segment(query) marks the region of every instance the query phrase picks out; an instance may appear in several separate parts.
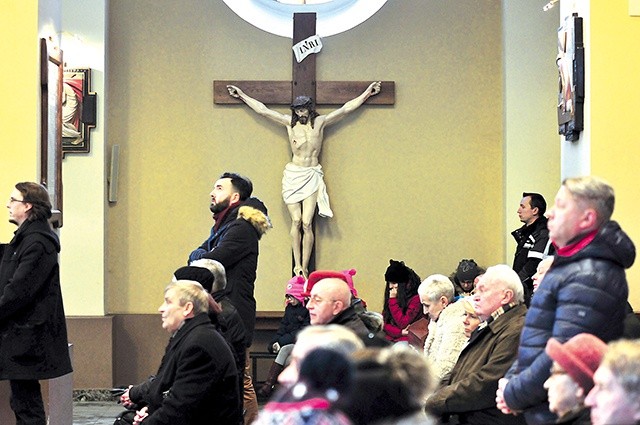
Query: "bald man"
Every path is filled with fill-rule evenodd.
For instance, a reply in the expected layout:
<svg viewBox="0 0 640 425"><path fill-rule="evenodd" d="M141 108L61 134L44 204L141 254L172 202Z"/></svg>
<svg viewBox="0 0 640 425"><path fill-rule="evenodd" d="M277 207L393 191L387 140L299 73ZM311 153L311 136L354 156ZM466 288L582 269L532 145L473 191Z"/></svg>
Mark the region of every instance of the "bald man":
<svg viewBox="0 0 640 425"><path fill-rule="evenodd" d="M311 289L309 300L306 307L309 311L311 325L337 324L342 325L354 331L360 337L365 338L370 332L355 310L351 305L351 292L349 287L345 281L339 278L324 278L317 282Z"/></svg>

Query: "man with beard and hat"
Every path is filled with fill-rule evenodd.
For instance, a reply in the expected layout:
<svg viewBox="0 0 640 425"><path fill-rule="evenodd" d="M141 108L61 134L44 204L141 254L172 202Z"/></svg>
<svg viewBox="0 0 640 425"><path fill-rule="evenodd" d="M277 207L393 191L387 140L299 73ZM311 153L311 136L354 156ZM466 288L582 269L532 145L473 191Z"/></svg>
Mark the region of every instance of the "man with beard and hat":
<svg viewBox="0 0 640 425"><path fill-rule="evenodd" d="M286 126L293 159L286 166L283 174L282 187L283 198L292 220L291 234L294 263L294 274L308 276L308 267L314 240L312 221L317 205L320 217L333 217L319 159L322 146L325 127L334 123L359 107L371 96L380 93L380 82L372 82L361 95L347 102L340 108L325 115L320 115L315 111L313 99L306 96L297 97L291 105L292 115L285 114L269 109L261 102L249 96L236 86L230 85L226 86L230 95L241 100L257 113L275 122Z"/></svg>
<svg viewBox="0 0 640 425"><path fill-rule="evenodd" d="M259 250L258 242L261 237L271 226L267 213L267 209L259 199L251 197L253 186L249 179L238 174L226 172L216 181L210 194L211 198L210 208L215 221L209 237L189 255L189 262L204 258L220 261L226 271L228 296L242 318L246 334L246 348L251 347L255 325L256 307L254 288ZM248 372L249 365L247 355L244 388L246 414L245 419L249 424L257 414L257 401L251 380L251 376Z"/></svg>

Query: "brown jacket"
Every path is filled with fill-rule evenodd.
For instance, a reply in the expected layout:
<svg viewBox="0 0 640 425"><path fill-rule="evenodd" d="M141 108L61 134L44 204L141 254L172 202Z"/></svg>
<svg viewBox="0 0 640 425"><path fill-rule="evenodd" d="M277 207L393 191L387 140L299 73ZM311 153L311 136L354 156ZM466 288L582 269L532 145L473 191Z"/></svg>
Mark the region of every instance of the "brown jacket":
<svg viewBox="0 0 640 425"><path fill-rule="evenodd" d="M523 303L510 309L489 324L486 328L473 333L469 342L463 349L458 360L451 373L449 384L438 389L427 401L427 409L436 415L458 415L462 424L525 424L523 416L504 415L496 408L495 397L498 380L503 377L517 356L520 335L527 309Z"/></svg>

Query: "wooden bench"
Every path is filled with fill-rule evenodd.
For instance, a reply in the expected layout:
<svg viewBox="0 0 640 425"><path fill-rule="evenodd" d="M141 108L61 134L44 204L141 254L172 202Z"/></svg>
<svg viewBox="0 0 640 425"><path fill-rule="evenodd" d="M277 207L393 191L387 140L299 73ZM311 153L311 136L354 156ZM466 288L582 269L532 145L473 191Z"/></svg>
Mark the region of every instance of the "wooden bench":
<svg viewBox="0 0 640 425"><path fill-rule="evenodd" d="M267 359L270 360L269 363L268 368L270 368L271 364L276 357L276 354L271 353L267 352L259 352L251 351L249 354L251 361L251 365L252 379L254 387L258 387L264 383L264 380L258 380L259 373L258 366L261 360Z"/></svg>

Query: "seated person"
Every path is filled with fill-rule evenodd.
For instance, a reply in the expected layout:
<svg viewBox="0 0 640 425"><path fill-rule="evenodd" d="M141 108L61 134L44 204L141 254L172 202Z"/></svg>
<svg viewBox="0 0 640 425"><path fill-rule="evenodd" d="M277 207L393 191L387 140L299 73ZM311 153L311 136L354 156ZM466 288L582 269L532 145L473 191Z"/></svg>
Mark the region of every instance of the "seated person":
<svg viewBox="0 0 640 425"><path fill-rule="evenodd" d="M271 366L266 380L262 387L257 391L257 395L262 398L269 398L276 384L278 376L288 361L296 336L300 330L309 324L309 313L304 304L304 300L303 293L305 280L303 276L299 275L289 280L285 289L285 311L278 330L276 334L268 344L267 348L269 352L278 354Z"/></svg>
<svg viewBox="0 0 640 425"><path fill-rule="evenodd" d="M464 331L463 319L464 311L462 303L454 302L454 287L451 281L444 275L436 274L426 278L419 287L418 292L424 309L424 313L429 315L430 320L429 327L429 333L425 342L424 353L430 363L432 370L439 382L447 376L456 363L460 352L467 341Z"/></svg>
<svg viewBox="0 0 640 425"><path fill-rule="evenodd" d="M326 324L339 324L349 328L362 338L365 345L379 345L385 340L383 336L379 335L382 327L381 319L365 312L358 314L356 307L352 301L354 294L355 288L349 286L347 278L343 272L335 271L314 271L309 276L304 295L309 297L306 307L309 311L311 325Z"/></svg>
<svg viewBox="0 0 640 425"><path fill-rule="evenodd" d="M221 335L216 331L207 314L208 308L208 295L201 285L192 281L176 281L168 285L165 290L164 302L159 308L162 318L162 326L171 336L169 343L157 374L141 384L129 387L121 397L121 402L125 407L137 409L133 424L188 424L192 425L217 423L234 424L242 423L242 409L238 386L237 371L231 350Z"/></svg>
<svg viewBox="0 0 640 425"><path fill-rule="evenodd" d="M539 262L537 267L536 272L531 278L533 287L533 293L536 292L542 280L551 266L553 262L554 258L553 256L548 256L543 259Z"/></svg>
<svg viewBox="0 0 640 425"><path fill-rule="evenodd" d="M246 362L246 334L243 322L237 310L230 301L226 291L226 273L223 265L218 261L205 258L191 262L191 266L181 267L174 272L174 280L190 280L200 283L209 294L209 316L216 329L225 339L232 349L236 363L240 385L239 390L244 391L244 370Z"/></svg>
<svg viewBox="0 0 640 425"><path fill-rule="evenodd" d="M454 285L456 297L463 297L471 295L475 287L477 277L484 273L484 269L480 268L476 262L472 259L462 259L458 265L455 272L450 275L450 279Z"/></svg>
<svg viewBox="0 0 640 425"><path fill-rule="evenodd" d="M593 425L623 425L640 424L640 340L619 340L609 344L608 349L600 365L594 374L594 386L585 399L585 405L591 408L591 420Z"/></svg>
<svg viewBox="0 0 640 425"><path fill-rule="evenodd" d="M507 265L490 266L479 281L474 294L475 311L482 322L460 354L459 358L452 371L448 382L427 399L426 409L439 416L455 415L460 423L473 425L504 424L525 424L523 416L504 415L496 407L495 396L498 386L498 381L506 372L516 358L520 335L527 309L524 303L524 289L516 272Z"/></svg>
<svg viewBox="0 0 640 425"><path fill-rule="evenodd" d="M385 273L385 294L383 312L384 327L383 328L386 339L392 342L407 342L409 338L407 328L410 324L423 317L422 307L420 301L417 291L420 282L420 278L412 269L408 267L402 262L390 260L390 264Z"/></svg>
<svg viewBox="0 0 640 425"><path fill-rule="evenodd" d="M423 425L436 424L436 420L425 413L424 400L435 386L436 382L429 369L428 362L420 353L406 346L394 346L390 348L368 348L354 353L352 357L355 365L355 376L353 389L350 396L343 399L339 403L354 425L393 424L419 424Z"/></svg>
<svg viewBox="0 0 640 425"><path fill-rule="evenodd" d="M336 402L346 395L351 391L353 376L353 366L349 358L333 349L318 348L313 350L305 357L300 366L298 381L290 388L276 395L275 399L265 405L254 425L311 424L336 425L351 425L350 421L336 406Z"/></svg>
<svg viewBox="0 0 640 425"><path fill-rule="evenodd" d="M553 361L549 378L545 381L544 386L548 393L549 409L559 417L556 423L569 424L590 424L590 409L584 406L585 397L594 386L593 377L594 373L598 368L607 349L607 345L597 337L586 333L581 333L571 338L564 344L551 337L547 343L545 351Z"/></svg>
<svg viewBox="0 0 640 425"><path fill-rule="evenodd" d="M280 374L278 377L278 381L284 389L291 388L298 380L301 363L308 353L317 348L322 348L334 350L346 356L350 356L354 352L365 347L362 340L351 330L343 326L334 324L325 326L319 325L305 327L298 335L290 357L290 362Z"/></svg>
<svg viewBox="0 0 640 425"><path fill-rule="evenodd" d="M465 312L463 321L464 329L464 333L467 338L470 338L472 334L477 328L481 322L480 318L476 315L474 304L472 297L466 297L458 301L462 303Z"/></svg>
<svg viewBox="0 0 640 425"><path fill-rule="evenodd" d="M622 338L627 339L636 339L640 338L640 320L635 313L633 308L628 301L625 308L626 313L624 321L623 333Z"/></svg>

